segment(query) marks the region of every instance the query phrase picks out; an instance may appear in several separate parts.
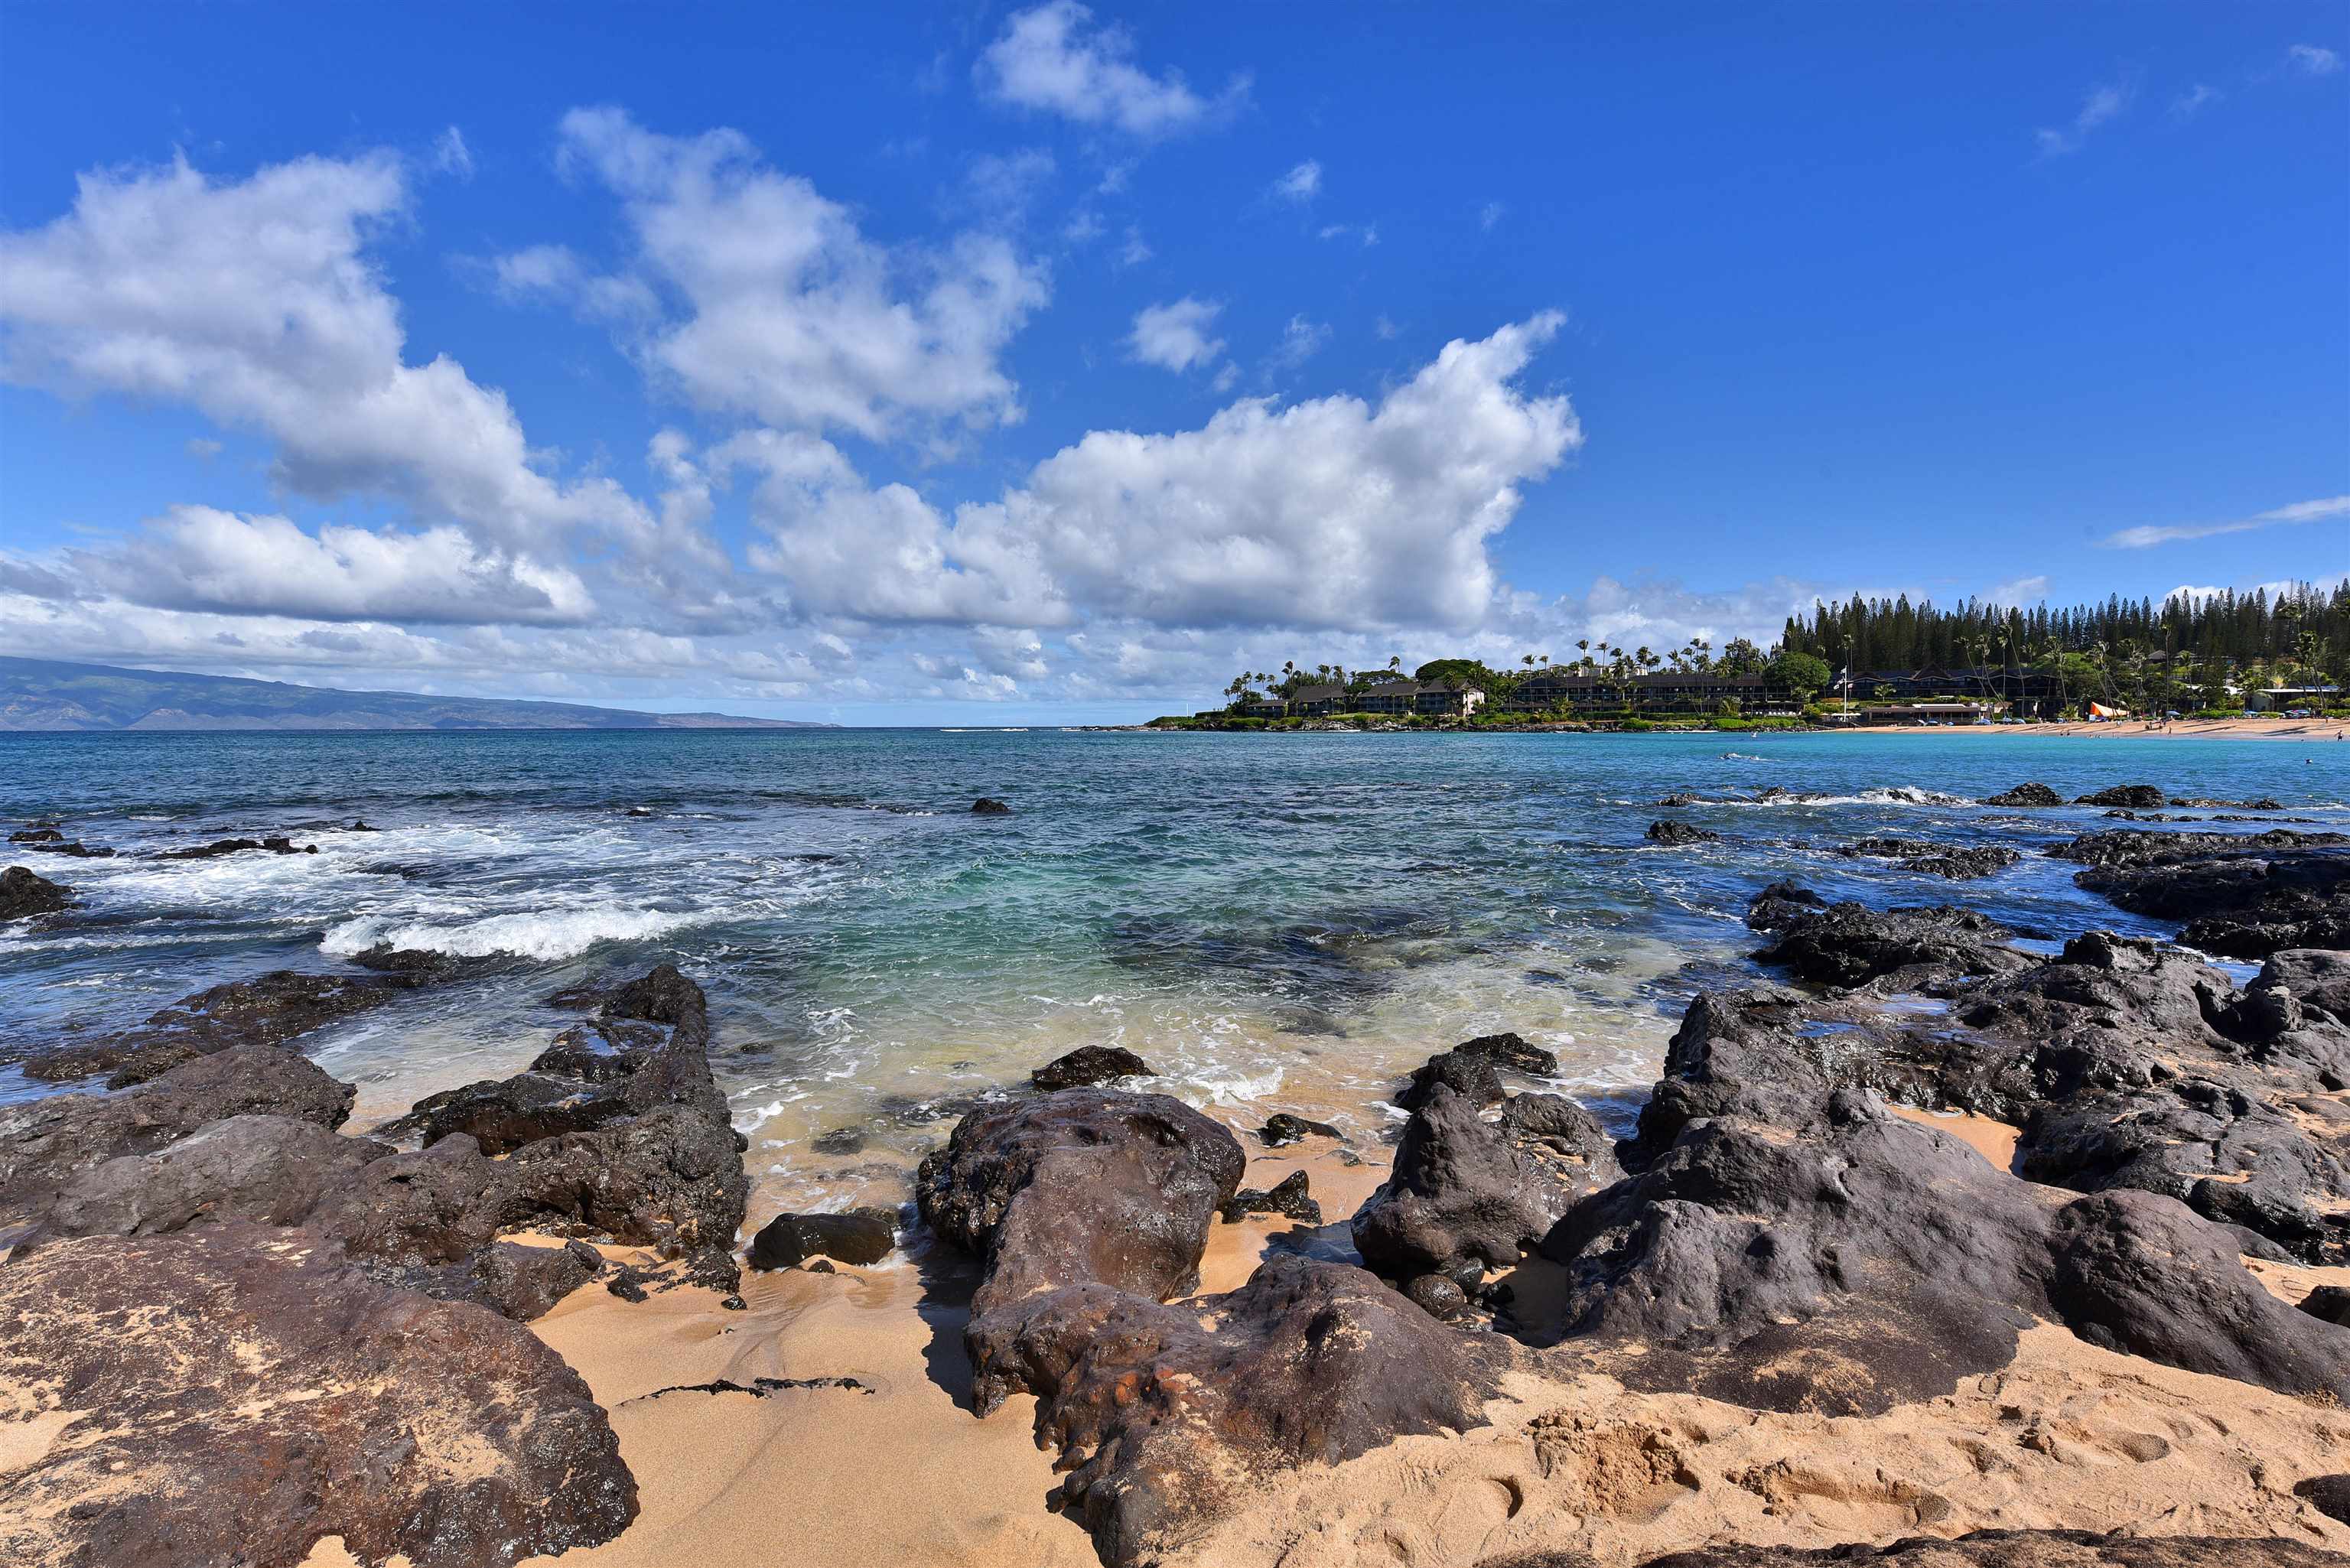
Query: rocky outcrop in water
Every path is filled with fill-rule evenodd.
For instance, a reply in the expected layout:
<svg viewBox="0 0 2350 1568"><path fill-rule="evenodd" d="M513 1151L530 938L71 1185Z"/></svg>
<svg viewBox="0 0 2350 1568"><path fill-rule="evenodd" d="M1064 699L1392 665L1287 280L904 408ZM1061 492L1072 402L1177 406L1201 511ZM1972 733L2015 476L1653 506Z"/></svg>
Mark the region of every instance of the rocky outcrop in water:
<svg viewBox="0 0 2350 1568"><path fill-rule="evenodd" d="M1909 870L1952 879L1974 879L1989 876L2022 861L2020 852L2003 846L1946 846L1903 837L1867 837L1838 849L1837 854L1849 857L1869 857L1898 861Z"/></svg>
<svg viewBox="0 0 2350 1568"><path fill-rule="evenodd" d="M2184 922L2180 940L2203 950L2234 958L2255 959L2291 948L2350 948L2350 836L2276 829L2254 835L2116 830L2083 836L2048 853L2084 865L2074 882L2135 913Z"/></svg>
<svg viewBox="0 0 2350 1568"><path fill-rule="evenodd" d="M191 860L213 858L246 852L264 852L280 855L305 854L316 855L317 845L298 846L284 836L272 836L261 838L230 838L213 841L205 845L157 852L155 858L168 860Z"/></svg>
<svg viewBox="0 0 2350 1568"><path fill-rule="evenodd" d="M0 922L59 912L68 908L72 889L46 878L23 866L12 866L0 872Z"/></svg>
<svg viewBox="0 0 2350 1568"><path fill-rule="evenodd" d="M1555 1054L1528 1043L1513 1032L1473 1038L1430 1059L1398 1090L1394 1103L1408 1111L1419 1107L1437 1086L1442 1085L1482 1106L1499 1103L1505 1094L1500 1074L1505 1070L1535 1077L1550 1077L1558 1072Z"/></svg>
<svg viewBox="0 0 2350 1568"><path fill-rule="evenodd" d="M2169 803L2167 792L2156 786L2144 784L2115 786L2074 798L2074 805L2145 809L2163 807Z"/></svg>
<svg viewBox="0 0 2350 1568"><path fill-rule="evenodd" d="M989 797L981 797L973 802L971 810L973 815L1010 815L1013 808L1003 801Z"/></svg>
<svg viewBox="0 0 2350 1568"><path fill-rule="evenodd" d="M1822 908L1804 907L1777 888L1764 890L1750 910L1749 922L1775 934L1773 942L1755 955L1760 961L1786 968L1802 980L1846 988L1881 981L1886 988L1911 989L1936 980L2008 973L2031 966L2032 958L2006 944L2023 934L1974 911L1951 906L1900 907L1878 911L1852 901Z"/></svg>
<svg viewBox="0 0 2350 1568"><path fill-rule="evenodd" d="M1035 1070L1031 1076L1034 1088L1045 1092L1109 1083L1127 1076L1150 1076L1150 1069L1143 1058L1130 1051L1117 1046L1084 1045Z"/></svg>
<svg viewBox="0 0 2350 1568"><path fill-rule="evenodd" d="M819 1256L855 1265L879 1263L895 1247L895 1214L884 1210L861 1209L834 1213L782 1214L767 1223L754 1237L747 1254L751 1266L763 1270L794 1269L810 1258Z"/></svg>
<svg viewBox="0 0 2350 1568"><path fill-rule="evenodd" d="M1721 840L1720 834L1685 823L1670 820L1660 820L1649 824L1644 836L1648 842L1669 846L1681 846Z"/></svg>
<svg viewBox="0 0 2350 1568"><path fill-rule="evenodd" d="M1981 803L1987 805L2007 807L2056 807L2065 804L2063 796L2049 785L2032 781L1987 798Z"/></svg>
<svg viewBox="0 0 2350 1568"><path fill-rule="evenodd" d="M395 983L369 977L278 971L250 979L224 983L184 998L150 1015L142 1024L91 1039L42 1046L27 1041L17 1050L29 1077L56 1083L110 1071L112 1087L139 1083L196 1057L247 1045L276 1045L394 1000L400 988Z"/></svg>
<svg viewBox="0 0 2350 1568"><path fill-rule="evenodd" d="M201 1563L299 1563L319 1538L337 1534L362 1563L400 1555L422 1568L493 1568L614 1538L637 1514L637 1491L608 1420L579 1377L531 1333L489 1311L390 1287L349 1266L317 1234L233 1222L163 1235L59 1241L0 1265L0 1376L30 1394L35 1407L11 1412L47 1439L11 1457L8 1517L0 1532L13 1561L166 1568Z"/></svg>

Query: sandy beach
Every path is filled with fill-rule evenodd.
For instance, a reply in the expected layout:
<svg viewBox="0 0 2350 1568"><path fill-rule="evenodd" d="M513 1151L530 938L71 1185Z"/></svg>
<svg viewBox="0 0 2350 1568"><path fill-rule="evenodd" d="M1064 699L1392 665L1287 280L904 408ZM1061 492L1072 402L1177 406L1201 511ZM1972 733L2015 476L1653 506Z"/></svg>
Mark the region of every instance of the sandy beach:
<svg viewBox="0 0 2350 1568"><path fill-rule="evenodd" d="M1872 726L1866 733L1933 737L2019 736L2046 738L2093 737L2102 739L2218 739L2335 742L2350 732L2350 721L2265 717L2214 720L2185 719L2159 726L2135 720L2096 722L2080 721L2007 725L1903 726Z"/></svg>

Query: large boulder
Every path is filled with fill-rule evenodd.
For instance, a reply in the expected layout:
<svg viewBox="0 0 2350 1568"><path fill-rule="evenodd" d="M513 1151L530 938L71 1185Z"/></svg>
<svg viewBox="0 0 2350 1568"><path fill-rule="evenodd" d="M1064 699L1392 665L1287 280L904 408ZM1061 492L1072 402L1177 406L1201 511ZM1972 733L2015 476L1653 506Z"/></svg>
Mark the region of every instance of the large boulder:
<svg viewBox="0 0 2350 1568"><path fill-rule="evenodd" d="M1647 1170L1577 1203L1542 1242L1542 1254L1565 1267L1568 1283L1548 1332L1610 1359L1609 1372L1638 1387L1681 1389L1757 1407L1866 1413L1947 1391L1956 1377L2005 1365L2019 1330L2037 1317L2060 1320L2095 1343L2189 1368L2241 1377L2282 1392L2335 1397L2350 1388L2350 1334L2269 1296L2238 1263L2230 1237L2173 1200L2145 1193L2099 1194L2056 1210L1950 1135L1889 1116L1868 1091L1837 1090L1797 1132L1734 1117L1691 1123Z"/></svg>
<svg viewBox="0 0 2350 1568"><path fill-rule="evenodd" d="M1406 1126L1389 1177L1355 1215L1350 1227L1357 1250L1369 1268L1399 1281L1435 1272L1473 1287L1486 1269L1515 1266L1523 1251L1537 1243L1577 1197L1620 1176L1603 1131L1583 1108L1557 1096L1521 1096L1508 1101L1499 1122L1483 1121L1474 1102L1440 1083L1432 1086Z"/></svg>
<svg viewBox="0 0 2350 1568"><path fill-rule="evenodd" d="M1993 806L2009 807L2055 807L2065 804L2060 794L2045 784L2030 782L1987 798L1981 804Z"/></svg>
<svg viewBox="0 0 2350 1568"><path fill-rule="evenodd" d="M1066 1285L1094 1283L1157 1302L1194 1290L1210 1226L1219 1208L1235 1195L1247 1157L1225 1128L1170 1096L1078 1087L973 1113L958 1124L947 1146L921 1161L915 1183L920 1211L932 1231L983 1259L983 1274L965 1337L976 1370L975 1400L986 1411L1021 1386L1009 1360L1024 1299Z"/></svg>
<svg viewBox="0 0 2350 1568"><path fill-rule="evenodd" d="M2159 787L2149 784L2130 784L2115 786L2075 797L2074 805L2143 809L2162 807L2169 803L2168 794Z"/></svg>
<svg viewBox="0 0 2350 1568"><path fill-rule="evenodd" d="M369 1279L314 1234L234 1223L164 1235L60 1240L0 1267L0 1374L32 1402L13 1415L46 1438L12 1457L6 1517L0 1532L12 1561L165 1568L194 1563L297 1563L330 1534L363 1563L401 1555L420 1568L492 1568L613 1539L637 1514L637 1490L607 1419L582 1380L530 1332L475 1305L433 1300Z"/></svg>
<svg viewBox="0 0 2350 1568"><path fill-rule="evenodd" d="M62 911L69 902L72 889L45 878L24 866L12 866L0 872L0 922Z"/></svg>
<svg viewBox="0 0 2350 1568"><path fill-rule="evenodd" d="M56 1095L0 1108L0 1230L37 1220L67 1183L112 1158L151 1154L215 1122L252 1113L298 1120L327 1130L339 1127L348 1117L355 1091L293 1053L265 1046L247 1046L192 1060L130 1090L112 1095Z"/></svg>

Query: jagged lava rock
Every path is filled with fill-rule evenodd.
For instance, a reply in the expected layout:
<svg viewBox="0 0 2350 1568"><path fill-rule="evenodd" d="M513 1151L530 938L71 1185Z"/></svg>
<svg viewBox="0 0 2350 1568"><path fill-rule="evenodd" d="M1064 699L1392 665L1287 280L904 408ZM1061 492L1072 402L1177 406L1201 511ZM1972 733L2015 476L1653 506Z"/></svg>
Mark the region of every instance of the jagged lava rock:
<svg viewBox="0 0 2350 1568"><path fill-rule="evenodd" d="M0 872L0 920L10 920L62 911L68 906L72 889L41 877L24 866L12 866Z"/></svg>
<svg viewBox="0 0 2350 1568"><path fill-rule="evenodd" d="M1040 1091L1053 1092L1066 1088L1097 1085L1129 1076L1149 1076L1151 1071L1142 1057L1128 1050L1118 1046L1083 1045L1035 1070L1031 1075L1032 1085Z"/></svg>

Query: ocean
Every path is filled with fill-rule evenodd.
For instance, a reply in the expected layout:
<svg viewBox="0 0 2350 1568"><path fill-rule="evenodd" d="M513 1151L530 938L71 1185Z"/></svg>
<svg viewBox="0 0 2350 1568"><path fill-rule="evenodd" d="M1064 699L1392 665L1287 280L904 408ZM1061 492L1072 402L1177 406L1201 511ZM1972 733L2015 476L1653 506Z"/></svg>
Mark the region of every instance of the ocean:
<svg viewBox="0 0 2350 1568"><path fill-rule="evenodd" d="M1561 1087L1625 1127L1691 993L1753 976L1745 901L1777 877L1873 903L1956 901L2049 932L2158 929L2073 888L2070 867L2035 851L2106 821L2096 808L2007 812L1969 803L2030 779L2072 794L2144 781L2180 795L2277 798L2292 815L2350 826L2350 747L2287 742L1901 735L1174 734L1037 730L361 734L74 734L0 736L0 819L55 820L114 859L8 855L77 889L82 907L57 929L0 929L0 1039L46 1040L125 1024L203 987L278 968L328 969L380 942L495 961L303 1040L302 1049L360 1089L355 1132L439 1088L520 1071L566 1018L544 1000L562 987L673 961L712 996L718 1075L751 1145L754 1214L901 1198L906 1161L944 1137L960 1107L1080 1044L1119 1044L1145 1056L1163 1090L1248 1119L1299 1110L1371 1139L1401 1117L1385 1101L1399 1074L1462 1038L1509 1029L1560 1054ZM1949 883L1833 850L1867 834L2015 846L2024 861L1984 881ZM152 850L279 832L319 852L162 862ZM1721 833L1721 842L1663 849L1641 836L1665 815ZM0 1068L0 1100L55 1091ZM978 795L1008 801L1011 815L973 815ZM1739 803L1773 786L1816 799ZM1678 792L1719 803L1661 808Z"/></svg>

